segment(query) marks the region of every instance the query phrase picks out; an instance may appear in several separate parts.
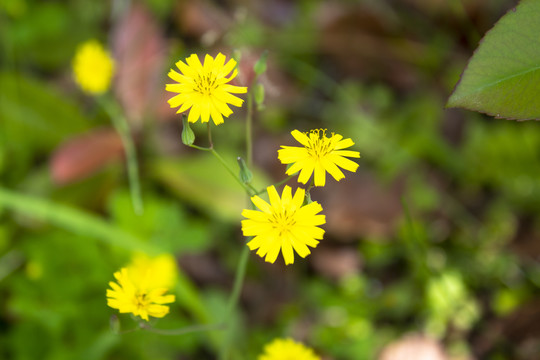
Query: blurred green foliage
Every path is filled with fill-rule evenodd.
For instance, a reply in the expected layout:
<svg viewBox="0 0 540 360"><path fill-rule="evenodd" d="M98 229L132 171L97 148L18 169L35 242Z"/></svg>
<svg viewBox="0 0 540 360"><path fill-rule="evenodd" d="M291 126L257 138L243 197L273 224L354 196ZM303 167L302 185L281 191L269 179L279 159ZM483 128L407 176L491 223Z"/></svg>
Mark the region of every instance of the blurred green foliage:
<svg viewBox="0 0 540 360"><path fill-rule="evenodd" d="M328 232L323 245L346 249L361 260L361 268L335 279L312 265L311 256L288 267L266 265L251 253L241 310L234 314L232 332L214 331L166 337L136 328L135 321L106 307L105 292L113 273L129 261L134 246L173 253L183 266L172 312L154 325L163 329L219 322L224 312L243 240L239 231L240 210L247 205L243 190L213 157L181 148L179 120L147 121L137 137L145 213L139 217L133 213L123 161L112 162L86 178L62 186L50 177L50 159L64 142L108 123L107 117L94 101L79 93L70 78L70 64L76 44L91 37L106 42L128 2L3 0L0 9L0 359L213 359L223 341L228 341L232 359L253 359L273 337L295 336L329 359L374 359L384 346L409 332L421 332L442 342L453 356L529 359L528 352L499 334L487 352L475 349L477 334L486 332L539 297L538 246L519 250L523 242L538 240L540 205L538 153L540 146L539 124L507 122L472 113L443 109L447 98L475 44L466 43L485 31L511 3L500 1L486 5L484 23L472 24L467 10L450 1L448 19L426 5L413 9L390 2L336 2L338 10L368 13L397 32L372 35L375 43L396 45L376 60L395 59L391 64L414 79L407 85L387 80L367 59L353 59L363 72L346 71L348 62L320 44L325 36L367 31L356 23L337 29L324 25L325 1L258 2L268 12L234 2L205 2L202 13L212 10L228 20L215 48L199 39L196 29L185 29L184 6L198 7L197 2L143 1L160 25L174 56L213 52L220 46L247 54L269 49L262 111L256 115L256 159L263 163L252 168L255 188L263 188L274 180L277 161L269 165L265 155L274 153L292 129L323 127L352 138L362 155L359 172L371 174L389 193L396 183L400 188L400 215L395 223L385 225L390 231L381 234L359 231L351 241ZM236 156L244 156L242 112L214 131L214 141L228 163L236 168ZM396 33L408 36L419 51L411 51ZM160 70L162 84L174 58ZM193 126L197 139L204 139L205 129ZM120 335L111 330L110 321L120 324Z"/></svg>

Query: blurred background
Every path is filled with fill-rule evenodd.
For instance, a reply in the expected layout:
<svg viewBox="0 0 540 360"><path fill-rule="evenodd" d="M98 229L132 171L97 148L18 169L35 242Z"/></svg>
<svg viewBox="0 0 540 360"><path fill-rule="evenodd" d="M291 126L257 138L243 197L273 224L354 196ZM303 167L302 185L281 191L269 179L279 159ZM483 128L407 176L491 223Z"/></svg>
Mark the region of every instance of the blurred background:
<svg viewBox="0 0 540 360"><path fill-rule="evenodd" d="M459 109L445 109L445 103L480 39L517 0L407 0L199 1L195 0L87 1L1 0L0 5L0 359L215 359L220 344L227 340L234 359L255 359L264 345L276 337L290 336L314 348L323 359L537 359L540 352L540 128L536 122L506 121ZM260 188L284 178L285 167L276 159L279 146L293 143L290 131L323 127L352 138L361 154L359 171L310 194L324 206L326 237L310 256L286 267L281 257L270 265L251 252L233 333L218 331L167 337L143 331L114 334L109 324L116 311L106 306L105 291L113 274L131 258L130 239L136 238L176 255L182 276L170 314L154 325L162 329L218 322L225 308L244 239L240 230L240 211L247 203L242 190L213 157L181 145L181 120L166 102L172 95L164 91L169 68L191 54L240 54L238 85L249 85L253 77L253 65L264 50L268 50L268 71L259 79L265 88L266 100L255 116L255 182ZM71 62L78 44L96 38L109 48L117 64L111 93L123 108L136 141L145 213L137 216L131 205L122 144L107 115L94 98L84 95L73 82ZM231 166L244 154L244 107L213 131L214 144ZM122 331L136 327L127 314L117 318ZM193 127L202 146L206 129L198 122Z"/></svg>

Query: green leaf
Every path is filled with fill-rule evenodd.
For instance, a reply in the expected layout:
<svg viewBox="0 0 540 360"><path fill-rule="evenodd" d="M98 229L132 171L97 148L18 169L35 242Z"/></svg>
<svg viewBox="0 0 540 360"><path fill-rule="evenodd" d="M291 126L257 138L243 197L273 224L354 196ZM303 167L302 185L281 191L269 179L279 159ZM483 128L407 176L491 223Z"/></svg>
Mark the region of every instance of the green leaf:
<svg viewBox="0 0 540 360"><path fill-rule="evenodd" d="M159 181L168 187L180 197L202 211L221 219L236 222L241 219L241 211L248 206L247 197L244 190L219 162L215 157L208 153L201 154L180 159L163 159L154 161L148 172ZM259 170L251 169L254 177L253 186L259 189L271 182ZM221 153L224 159L236 159L236 157L226 153ZM230 165L234 165L233 160Z"/></svg>
<svg viewBox="0 0 540 360"><path fill-rule="evenodd" d="M501 118L524 120L531 119L540 119L540 101L538 96L540 92L540 29L540 1L534 0L524 0L515 8L510 11L487 33L469 62L459 82L447 103L447 107L460 107L481 112Z"/></svg>
<svg viewBox="0 0 540 360"><path fill-rule="evenodd" d="M151 253L156 253L158 249L144 242L138 237L125 232L113 225L100 218L89 213L78 209L63 205L54 203L46 199L39 199L19 193L0 187L0 209L4 208L21 213L34 219L45 221L65 229L74 233L101 241L109 245L136 251L143 251Z"/></svg>
<svg viewBox="0 0 540 360"><path fill-rule="evenodd" d="M142 215L137 215L133 210L129 191L123 189L113 193L109 200L109 211L116 224L125 231L140 238L148 239L149 243L169 252L174 253L190 252L195 253L207 250L210 245L210 239L207 225L199 219L189 217L179 203L170 199L159 198L150 193L144 197L145 211Z"/></svg>
<svg viewBox="0 0 540 360"><path fill-rule="evenodd" d="M4 72L0 74L0 119L1 117L0 129L10 141L5 144L8 148L13 147L22 148L29 147L34 150L48 150L72 135L83 132L90 127L90 122L81 112L75 103L71 102L69 98L44 83L29 77Z"/></svg>

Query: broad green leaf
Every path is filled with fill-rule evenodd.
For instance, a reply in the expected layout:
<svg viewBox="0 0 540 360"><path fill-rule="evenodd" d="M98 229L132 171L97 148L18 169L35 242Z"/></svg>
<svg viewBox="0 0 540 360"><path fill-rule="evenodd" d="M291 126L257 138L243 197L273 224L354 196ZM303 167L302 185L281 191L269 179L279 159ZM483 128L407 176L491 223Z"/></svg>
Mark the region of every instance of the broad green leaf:
<svg viewBox="0 0 540 360"><path fill-rule="evenodd" d="M165 184L187 202L205 212L222 219L232 221L239 221L241 217L241 211L248 205L246 193L238 182L228 172L215 157L208 153L181 159L163 159L155 161L150 170L153 176L159 181ZM256 169L252 169L254 177L253 186L257 189L262 189L271 183ZM236 172L238 167L235 163L236 157L230 154L222 153L223 158L229 162L229 166Z"/></svg>
<svg viewBox="0 0 540 360"><path fill-rule="evenodd" d="M447 104L448 107L460 107L481 112L501 118L523 120L540 118L540 1L534 0L522 0L518 6L510 11L486 34L469 63Z"/></svg>

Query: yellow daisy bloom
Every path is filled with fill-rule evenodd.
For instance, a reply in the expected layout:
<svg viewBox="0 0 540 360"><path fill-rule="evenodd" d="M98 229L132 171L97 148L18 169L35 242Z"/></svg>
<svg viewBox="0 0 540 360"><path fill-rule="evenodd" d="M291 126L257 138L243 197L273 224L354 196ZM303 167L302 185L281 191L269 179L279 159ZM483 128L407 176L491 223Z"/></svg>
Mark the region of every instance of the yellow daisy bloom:
<svg viewBox="0 0 540 360"><path fill-rule="evenodd" d="M110 55L97 40L89 40L78 47L72 63L74 78L76 82L82 90L92 95L97 95L105 92L109 88L114 71L114 62Z"/></svg>
<svg viewBox="0 0 540 360"><path fill-rule="evenodd" d="M320 360L321 358L315 354L315 352L301 343L297 342L290 338L282 339L277 338L264 347L264 353L258 357L258 360Z"/></svg>
<svg viewBox="0 0 540 360"><path fill-rule="evenodd" d="M293 198L290 186L285 185L281 199L273 185L267 188L270 204L265 201L258 196L251 197L253 204L261 211L244 209L242 215L248 219L242 221L242 229L244 236L255 236L247 245L252 250L258 249L257 255L264 257L266 262L275 263L281 249L286 265L294 263L294 254L293 249L303 258L310 254L309 246L315 248L322 238L325 231L317 226L326 223L324 215L317 215L322 210L322 206L316 202L304 205L305 189L298 188Z"/></svg>
<svg viewBox="0 0 540 360"><path fill-rule="evenodd" d="M175 295L164 295L173 285L176 278L176 265L173 257L169 255L162 255L155 258L149 258L144 255L138 255L129 266L125 267L114 273L117 283L113 282L109 282L109 286L113 289L106 289L107 305L112 308L118 309L120 313L131 313L149 322L149 316L160 318L169 313L169 306L163 305L164 304L175 302Z"/></svg>
<svg viewBox="0 0 540 360"><path fill-rule="evenodd" d="M241 107L244 101L230 93L247 93L247 87L242 87L229 84L229 82L237 76L236 61L232 59L225 63L226 57L220 53L214 58L207 54L202 65L197 55L193 54L186 59L187 64L180 60L176 64L181 73L171 69L168 76L178 83L172 84L166 84L166 90L179 94L168 100L171 108L180 107L176 113L182 113L191 108L188 117L188 121L194 123L200 118L203 123L208 122L211 117L216 126L224 122L223 116L228 117L232 112L228 104Z"/></svg>
<svg viewBox="0 0 540 360"><path fill-rule="evenodd" d="M358 164L345 157L360 158L360 153L356 151L342 150L355 144L350 138L344 139L342 135L332 133L330 139L326 135L326 130L318 129L316 130L311 130L309 134L295 130L291 132L292 136L304 147L281 146L282 149L278 150L278 159L284 164L293 164L286 172L287 175L292 175L300 171L298 181L305 185L314 172L314 186L324 186L326 179L326 172L330 173L337 182L345 177L339 167L352 172L357 170Z"/></svg>

